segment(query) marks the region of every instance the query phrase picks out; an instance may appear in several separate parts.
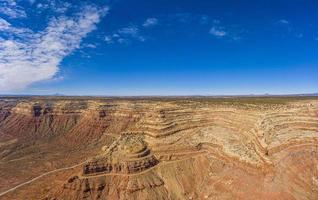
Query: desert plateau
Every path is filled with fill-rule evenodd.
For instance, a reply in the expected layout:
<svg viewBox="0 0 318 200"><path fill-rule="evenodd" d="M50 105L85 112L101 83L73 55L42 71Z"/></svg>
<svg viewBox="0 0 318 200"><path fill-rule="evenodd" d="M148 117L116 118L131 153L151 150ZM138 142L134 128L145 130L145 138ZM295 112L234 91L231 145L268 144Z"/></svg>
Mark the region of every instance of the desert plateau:
<svg viewBox="0 0 318 200"><path fill-rule="evenodd" d="M318 0L154 0L0 0L0 200L318 200Z"/></svg>
<svg viewBox="0 0 318 200"><path fill-rule="evenodd" d="M0 199L40 199L44 200L103 199L172 199L295 199L314 200L318 198L318 99L314 97L229 97L225 98L199 97L107 98L87 97L0 97Z"/></svg>

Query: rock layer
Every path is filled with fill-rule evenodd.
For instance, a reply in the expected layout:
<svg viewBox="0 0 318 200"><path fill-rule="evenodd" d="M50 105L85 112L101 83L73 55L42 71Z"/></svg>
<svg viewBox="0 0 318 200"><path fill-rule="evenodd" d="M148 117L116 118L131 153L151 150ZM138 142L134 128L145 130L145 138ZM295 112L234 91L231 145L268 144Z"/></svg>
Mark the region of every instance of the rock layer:
<svg viewBox="0 0 318 200"><path fill-rule="evenodd" d="M139 137L132 135L124 134L109 147L103 147L104 151L102 155L94 158L83 166L83 176L112 173L117 174L130 174L134 173L141 172L154 166L159 163L158 161L148 148L146 143Z"/></svg>
<svg viewBox="0 0 318 200"><path fill-rule="evenodd" d="M285 97L269 98L196 98L131 99L65 98L29 98L0 100L0 192L4 191L51 170L72 166L76 167L62 170L40 178L12 192L0 197L4 199L311 199L318 199L318 98Z"/></svg>

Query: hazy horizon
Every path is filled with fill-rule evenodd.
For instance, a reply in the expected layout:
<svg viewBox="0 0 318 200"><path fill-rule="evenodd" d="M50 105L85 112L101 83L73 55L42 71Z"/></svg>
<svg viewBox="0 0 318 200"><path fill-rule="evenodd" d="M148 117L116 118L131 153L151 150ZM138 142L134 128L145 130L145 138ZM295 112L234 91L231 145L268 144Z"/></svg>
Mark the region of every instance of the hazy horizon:
<svg viewBox="0 0 318 200"><path fill-rule="evenodd" d="M7 97L14 96L20 97L29 96L41 96L64 97L115 97L276 97L274 96L282 97L287 96L285 97L292 96L290 97L305 96L318 96L318 93L296 93L276 94L225 94L208 94L204 95L200 94L191 94L171 95L162 94L144 95L111 95L93 94L89 95L83 94L63 94L57 93L55 94L0 94L0 96L4 97L9 96Z"/></svg>

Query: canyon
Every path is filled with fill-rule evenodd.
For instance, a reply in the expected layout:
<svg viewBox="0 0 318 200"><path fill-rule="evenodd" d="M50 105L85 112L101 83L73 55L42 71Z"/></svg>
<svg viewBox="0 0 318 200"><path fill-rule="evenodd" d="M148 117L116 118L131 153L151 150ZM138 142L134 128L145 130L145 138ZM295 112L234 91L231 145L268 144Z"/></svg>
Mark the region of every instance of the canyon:
<svg viewBox="0 0 318 200"><path fill-rule="evenodd" d="M172 199L303 199L313 200L318 198L318 97L284 97L141 97L131 98L83 97L0 97L0 199L40 199L44 200L103 199Z"/></svg>

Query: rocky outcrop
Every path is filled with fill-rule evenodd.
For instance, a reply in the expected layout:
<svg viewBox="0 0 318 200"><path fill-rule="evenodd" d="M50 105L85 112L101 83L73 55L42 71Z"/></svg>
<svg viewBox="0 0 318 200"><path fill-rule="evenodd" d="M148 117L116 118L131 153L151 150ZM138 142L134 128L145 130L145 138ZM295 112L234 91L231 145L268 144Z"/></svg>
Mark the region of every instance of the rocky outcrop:
<svg viewBox="0 0 318 200"><path fill-rule="evenodd" d="M108 148L105 148L103 154L95 158L91 161L84 165L83 170L83 176L88 176L92 175L113 173L114 174L131 174L141 172L150 168L154 166L159 162L151 152L148 148L146 143L139 137L134 135L124 134Z"/></svg>
<svg viewBox="0 0 318 200"><path fill-rule="evenodd" d="M310 199L317 199L318 167L318 98L227 98L139 99L68 98L63 99L41 98L19 99L16 103L0 101L0 191L3 191L48 171L75 165L76 167L52 173L3 196L3 199L72 199Z"/></svg>

